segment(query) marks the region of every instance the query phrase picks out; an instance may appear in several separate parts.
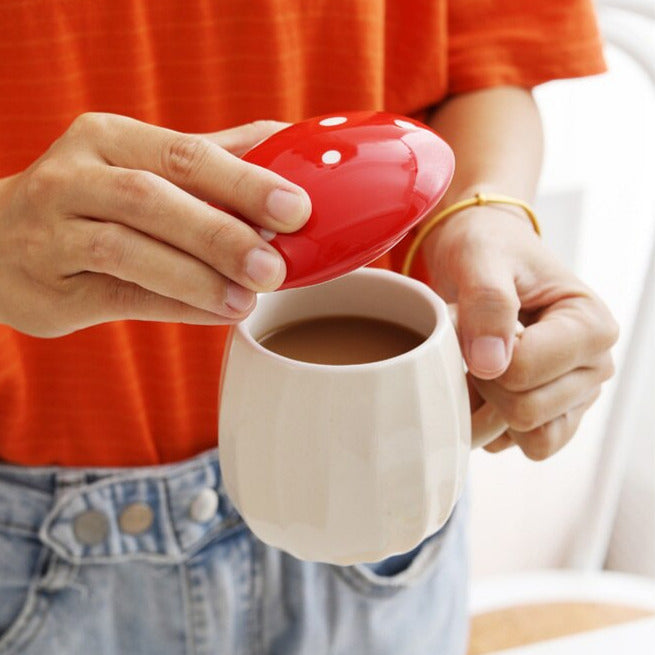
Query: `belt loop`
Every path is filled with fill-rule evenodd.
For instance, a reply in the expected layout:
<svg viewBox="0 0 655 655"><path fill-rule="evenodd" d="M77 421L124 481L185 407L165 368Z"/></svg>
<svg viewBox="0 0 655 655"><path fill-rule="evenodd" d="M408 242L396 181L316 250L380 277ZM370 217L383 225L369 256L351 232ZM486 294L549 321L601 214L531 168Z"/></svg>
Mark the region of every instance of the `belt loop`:
<svg viewBox="0 0 655 655"><path fill-rule="evenodd" d="M55 501L59 499L68 492L72 490L78 489L86 483L86 475L83 470L75 469L60 469L55 474Z"/></svg>
<svg viewBox="0 0 655 655"><path fill-rule="evenodd" d="M79 566L71 563L63 559L53 550L48 549L44 565L42 578L39 584L40 588L50 591L55 591L63 589L72 585L79 571ZM86 483L84 471L76 469L60 469L55 474L55 478L53 504L67 493L80 488Z"/></svg>

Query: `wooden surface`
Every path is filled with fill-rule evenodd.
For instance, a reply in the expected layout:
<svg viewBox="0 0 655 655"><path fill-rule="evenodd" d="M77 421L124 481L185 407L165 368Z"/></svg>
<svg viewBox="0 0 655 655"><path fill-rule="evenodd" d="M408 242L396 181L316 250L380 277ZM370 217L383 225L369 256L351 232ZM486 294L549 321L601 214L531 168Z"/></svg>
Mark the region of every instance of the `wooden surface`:
<svg viewBox="0 0 655 655"><path fill-rule="evenodd" d="M470 640L468 655L480 655L506 649L534 643L653 616L654 612L640 608L602 603L574 602L531 604L510 607L479 614L472 618Z"/></svg>

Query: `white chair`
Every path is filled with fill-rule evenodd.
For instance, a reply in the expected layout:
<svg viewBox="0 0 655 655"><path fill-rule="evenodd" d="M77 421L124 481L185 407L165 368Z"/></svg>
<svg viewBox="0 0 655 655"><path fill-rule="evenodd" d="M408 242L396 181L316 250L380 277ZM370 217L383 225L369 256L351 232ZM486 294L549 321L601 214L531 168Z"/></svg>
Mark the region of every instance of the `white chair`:
<svg viewBox="0 0 655 655"><path fill-rule="evenodd" d="M595 477L587 505L588 511L583 514L567 564L576 568L597 569L606 565L614 569L634 572L655 577L655 241L654 237L632 329L626 337L627 350L616 380L616 390L607 420ZM655 90L655 2L651 0L605 0L601 5L600 17L605 38L632 57L649 77ZM651 195L655 187L655 167L652 173ZM655 210L651 216L655 224Z"/></svg>

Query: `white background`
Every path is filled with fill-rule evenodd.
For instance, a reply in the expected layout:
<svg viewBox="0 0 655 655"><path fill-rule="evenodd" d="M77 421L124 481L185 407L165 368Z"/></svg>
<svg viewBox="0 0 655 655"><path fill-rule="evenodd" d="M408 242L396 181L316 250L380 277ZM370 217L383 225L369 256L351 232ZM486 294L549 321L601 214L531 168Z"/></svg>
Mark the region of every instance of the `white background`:
<svg viewBox="0 0 655 655"><path fill-rule="evenodd" d="M640 415L631 417L630 429L621 428L608 435L611 414L616 412L617 388L631 378L623 369L644 282L650 249L655 237L655 88L644 69L622 50L607 44L606 54L610 72L601 76L548 83L534 92L543 115L546 137L544 171L536 205L546 241L606 302L621 325L621 337L614 354L619 374L606 386L600 400L587 414L574 440L561 452L545 462L530 462L516 449L495 455L475 451L471 460L473 513L472 526L472 566L474 582L492 576L544 568L595 565L587 552L600 540L589 525L594 514L602 515L613 531L607 562L603 543L601 565L655 576L655 375L638 380ZM613 442L628 445L624 469L606 475L608 451ZM601 493L609 478L620 476L613 484L622 490L616 521L613 506ZM647 41L655 24L646 20L633 38ZM602 16L608 28L620 27L621 14L608 13ZM646 342L641 338L644 357L655 339L655 320Z"/></svg>

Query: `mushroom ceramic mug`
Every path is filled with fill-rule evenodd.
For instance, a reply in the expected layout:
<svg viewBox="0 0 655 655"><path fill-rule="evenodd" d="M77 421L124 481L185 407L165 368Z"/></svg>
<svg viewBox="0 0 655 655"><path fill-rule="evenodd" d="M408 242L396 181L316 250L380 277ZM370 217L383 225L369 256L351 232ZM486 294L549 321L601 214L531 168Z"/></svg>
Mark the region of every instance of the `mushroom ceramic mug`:
<svg viewBox="0 0 655 655"><path fill-rule="evenodd" d="M462 491L471 444L471 418L463 359L446 304L425 284L394 272L360 268L394 244L436 206L451 180L454 161L450 149L433 131L409 119L392 115L363 112L308 120L275 135L244 156L249 161L270 168L305 187L312 200L312 217L298 233L277 236L271 241L287 261L288 276L282 291L262 295L254 312L232 330L220 382L219 454L225 488L250 529L265 542L303 559L344 565L375 561L410 550L445 523ZM385 320L414 330L424 337L420 345L398 356L366 364L328 365L297 361L267 350L258 341L276 328L309 318L346 315ZM487 443L507 427L485 405L473 419L485 429L474 436L474 446Z"/></svg>

